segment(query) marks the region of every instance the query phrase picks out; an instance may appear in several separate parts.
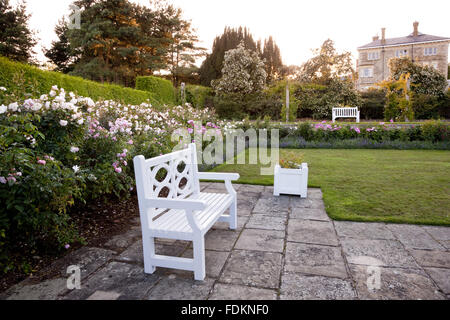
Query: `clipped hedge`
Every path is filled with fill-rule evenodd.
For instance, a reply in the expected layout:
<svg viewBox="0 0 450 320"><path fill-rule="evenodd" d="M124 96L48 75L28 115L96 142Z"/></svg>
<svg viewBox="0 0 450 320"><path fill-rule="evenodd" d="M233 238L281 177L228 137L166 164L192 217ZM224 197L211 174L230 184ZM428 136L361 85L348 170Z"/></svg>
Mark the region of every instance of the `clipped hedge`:
<svg viewBox="0 0 450 320"><path fill-rule="evenodd" d="M28 86L32 85L39 95L48 93L53 85L65 88L66 91L75 93L80 96L90 97L94 100L113 100L128 104L139 104L148 100L153 104L158 104L159 100L155 98L155 94L151 92L142 91L111 84L104 84L84 79L80 77L71 76L57 72L47 71L42 70L35 67L20 63L11 61L4 57L0 57L0 87L12 88L18 85L13 80L16 75L23 74L23 85Z"/></svg>
<svg viewBox="0 0 450 320"><path fill-rule="evenodd" d="M171 81L157 77L153 76L141 76L136 78L136 84L135 89L150 92L152 93L154 98L160 103L170 105L176 105L176 98L175 89L173 86Z"/></svg>
<svg viewBox="0 0 450 320"><path fill-rule="evenodd" d="M211 107L213 104L214 92L212 88L198 85L192 85L188 84L185 89L186 101L191 104L196 108L200 108Z"/></svg>

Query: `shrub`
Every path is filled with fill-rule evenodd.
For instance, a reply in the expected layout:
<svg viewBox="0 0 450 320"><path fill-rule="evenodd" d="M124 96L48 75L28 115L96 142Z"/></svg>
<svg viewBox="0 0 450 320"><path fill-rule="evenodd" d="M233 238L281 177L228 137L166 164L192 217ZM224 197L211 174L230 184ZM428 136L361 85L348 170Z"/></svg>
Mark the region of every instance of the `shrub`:
<svg viewBox="0 0 450 320"><path fill-rule="evenodd" d="M441 121L427 121L422 127L422 135L424 140L434 142L442 141L446 141L449 140L450 136L450 130L448 125Z"/></svg>
<svg viewBox="0 0 450 320"><path fill-rule="evenodd" d="M191 85L187 84L185 90L186 102L190 103L190 104L196 108L212 107L213 105L214 92L212 88L198 85Z"/></svg>
<svg viewBox="0 0 450 320"><path fill-rule="evenodd" d="M384 119L384 108L386 101L386 93L382 90L372 88L367 91L361 93L362 101L360 107L361 119L367 119L365 120L374 119Z"/></svg>
<svg viewBox="0 0 450 320"><path fill-rule="evenodd" d="M11 92L15 91L24 93L28 93L35 98L50 91L52 86L64 87L68 91L72 91L78 95L92 98L94 100L114 100L120 102L134 104L139 104L148 100L152 103L159 102L153 98L154 94L147 92L133 89L111 84L102 84L92 81L56 72L46 71L41 70L35 67L20 63L11 61L3 57L0 57L0 86L5 87ZM22 81L13 80L18 78Z"/></svg>
<svg viewBox="0 0 450 320"><path fill-rule="evenodd" d="M146 102L139 105L125 105L111 100L95 102L91 99L80 97L53 86L49 94L42 95L37 99L18 99L15 93L0 88L0 202L0 270L7 271L17 266L28 272L26 261L33 255L63 249L65 244L78 240L75 226L71 224L69 207L75 204L81 204L107 194L123 197L129 196L134 183L132 160L135 155L142 154L147 157L152 157L171 150L174 145L170 140L172 131L195 120L216 129L214 113L207 109L197 110L189 106L169 107L161 113Z"/></svg>
<svg viewBox="0 0 450 320"><path fill-rule="evenodd" d="M136 89L139 90L146 91L152 93L154 99L156 99L160 104L175 105L176 103L176 99L175 90L173 86L171 81L153 76L143 76L136 78Z"/></svg>

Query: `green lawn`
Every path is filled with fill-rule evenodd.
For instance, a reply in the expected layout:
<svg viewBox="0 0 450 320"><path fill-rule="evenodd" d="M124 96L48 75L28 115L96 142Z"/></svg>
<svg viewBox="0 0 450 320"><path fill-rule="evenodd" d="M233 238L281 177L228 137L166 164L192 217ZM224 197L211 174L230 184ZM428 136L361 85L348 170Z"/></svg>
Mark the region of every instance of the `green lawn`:
<svg viewBox="0 0 450 320"><path fill-rule="evenodd" d="M409 150L341 150L319 149L294 150L303 154L309 167L309 186L322 188L327 213L335 220L371 221L439 225L450 226L450 151ZM269 185L273 185L273 176L260 176L260 165L230 165L224 164L217 167L212 171L221 172L239 172L241 177L238 183Z"/></svg>

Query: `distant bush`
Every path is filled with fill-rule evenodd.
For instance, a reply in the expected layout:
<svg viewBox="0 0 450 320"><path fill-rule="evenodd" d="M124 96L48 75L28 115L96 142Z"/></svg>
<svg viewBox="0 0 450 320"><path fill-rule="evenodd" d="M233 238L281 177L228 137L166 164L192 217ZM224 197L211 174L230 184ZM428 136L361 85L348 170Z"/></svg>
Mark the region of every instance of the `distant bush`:
<svg viewBox="0 0 450 320"><path fill-rule="evenodd" d="M176 98L175 89L173 86L171 81L157 77L153 76L145 76L141 77L136 77L136 89L139 90L146 91L152 93L154 99L163 104L172 105L176 105Z"/></svg>
<svg viewBox="0 0 450 320"><path fill-rule="evenodd" d="M361 98L358 92L353 88L353 84L349 82L337 80L333 80L329 85L303 84L296 89L294 96L299 102L298 115L299 118L327 119L331 118L332 110L333 107L345 106L358 107L361 105Z"/></svg>
<svg viewBox="0 0 450 320"><path fill-rule="evenodd" d="M368 91L361 93L362 102L359 109L360 111L361 119L371 120L370 119L384 119L384 108L386 101L386 94L384 90L373 89L369 89Z"/></svg>
<svg viewBox="0 0 450 320"><path fill-rule="evenodd" d="M35 98L50 91L53 86L63 87L69 92L71 91L78 95L92 98L94 100L113 100L124 103L135 104L139 104L148 100L153 104L159 102L154 98L155 94L151 92L147 92L110 84L103 84L77 77L55 72L41 70L35 67L20 63L11 61L3 57L0 57L0 86L8 88L9 91L19 91L30 94ZM18 87L18 80L20 80L20 86ZM15 81L14 78L22 78Z"/></svg>
<svg viewBox="0 0 450 320"><path fill-rule="evenodd" d="M275 120L280 119L281 112L283 104L279 98L265 93L257 93L253 94L249 94L244 96L230 94L217 96L213 100L213 105L219 118L234 120L241 120L246 117L253 119L262 118L268 116Z"/></svg>
<svg viewBox="0 0 450 320"><path fill-rule="evenodd" d="M196 108L200 108L211 107L213 106L214 92L212 88L198 85L191 85L187 84L185 90L185 98L187 103L189 103Z"/></svg>

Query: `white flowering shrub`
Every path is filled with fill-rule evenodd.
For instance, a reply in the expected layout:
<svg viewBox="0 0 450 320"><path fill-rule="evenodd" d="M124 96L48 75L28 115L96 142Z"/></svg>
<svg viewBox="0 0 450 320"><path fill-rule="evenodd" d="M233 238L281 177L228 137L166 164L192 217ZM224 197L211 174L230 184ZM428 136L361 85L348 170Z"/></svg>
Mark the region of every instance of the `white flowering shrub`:
<svg viewBox="0 0 450 320"><path fill-rule="evenodd" d="M229 50L225 54L224 63L222 71L222 78L212 82L213 87L217 94L238 94L243 95L261 91L263 90L266 82L267 75L265 68L264 61L259 58L258 53L245 49L244 44L241 42L237 48Z"/></svg>
<svg viewBox="0 0 450 320"><path fill-rule="evenodd" d="M107 194L114 194L119 197L127 196L133 188L134 178L132 159L138 153L150 158L170 151L174 145L170 140L171 133L180 127L189 126L194 122L201 123L202 128L213 127L219 130L220 124L215 122L214 113L207 109L197 110L188 105L169 108L163 111L158 110L148 103L137 105L126 105L113 101L94 101L88 97L81 97L54 86L50 92L35 99L16 100L7 90L0 89L0 199L2 204L0 208L0 270L6 271L17 265L17 261L25 257L14 256L14 251L23 255L23 247L31 254L38 248L63 248L72 241L77 240L75 229L70 223L70 218L67 212L68 207Z"/></svg>

